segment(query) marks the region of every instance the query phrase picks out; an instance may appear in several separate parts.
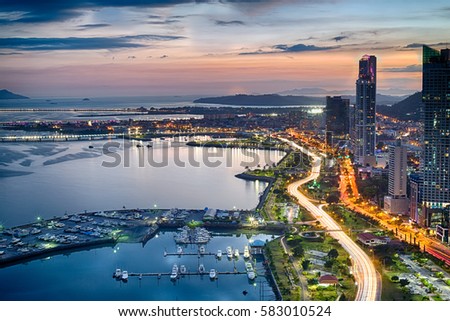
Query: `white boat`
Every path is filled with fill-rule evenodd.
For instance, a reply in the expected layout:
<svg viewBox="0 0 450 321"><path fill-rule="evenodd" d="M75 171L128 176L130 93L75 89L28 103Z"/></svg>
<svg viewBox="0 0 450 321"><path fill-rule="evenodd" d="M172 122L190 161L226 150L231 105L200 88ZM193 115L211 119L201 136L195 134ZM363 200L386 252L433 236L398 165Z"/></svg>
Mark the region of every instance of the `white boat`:
<svg viewBox="0 0 450 321"><path fill-rule="evenodd" d="M232 259L233 255L232 249L229 245L226 249L227 253L227 257L230 259Z"/></svg>
<svg viewBox="0 0 450 321"><path fill-rule="evenodd" d="M171 280L176 280L178 276L178 273L179 269L177 264L174 264L172 268L172 271L170 276Z"/></svg>
<svg viewBox="0 0 450 321"><path fill-rule="evenodd" d="M122 273L121 269L116 269L115 274L114 272L114 277L117 278L121 278L122 274Z"/></svg>
<svg viewBox="0 0 450 321"><path fill-rule="evenodd" d="M251 258L250 257L250 253L249 248L247 245L244 247L244 251L243 255L245 259Z"/></svg>
<svg viewBox="0 0 450 321"><path fill-rule="evenodd" d="M215 279L217 276L216 270L215 269L211 269L209 273L209 276L211 279Z"/></svg>
<svg viewBox="0 0 450 321"><path fill-rule="evenodd" d="M218 259L221 259L222 255L222 251L220 250L218 250L216 256Z"/></svg>
<svg viewBox="0 0 450 321"><path fill-rule="evenodd" d="M206 250L204 246L203 245L199 247L199 253L201 254L205 254Z"/></svg>
<svg viewBox="0 0 450 321"><path fill-rule="evenodd" d="M129 276L127 271L123 271L121 276L122 280L127 281Z"/></svg>
<svg viewBox="0 0 450 321"><path fill-rule="evenodd" d="M206 270L203 264L200 264L198 270L200 274L204 274L206 271Z"/></svg>
<svg viewBox="0 0 450 321"><path fill-rule="evenodd" d="M187 270L186 266L185 265L181 265L180 268L180 274L186 274Z"/></svg>
<svg viewBox="0 0 450 321"><path fill-rule="evenodd" d="M238 258L239 258L240 252L239 254L239 249L235 249L234 254L235 257Z"/></svg>
<svg viewBox="0 0 450 321"><path fill-rule="evenodd" d="M177 249L177 254L180 255L183 253L183 248L180 246L178 246Z"/></svg>
<svg viewBox="0 0 450 321"><path fill-rule="evenodd" d="M248 278L251 280L255 279L256 278L256 274L251 263L249 262L248 261L245 265L246 270Z"/></svg>

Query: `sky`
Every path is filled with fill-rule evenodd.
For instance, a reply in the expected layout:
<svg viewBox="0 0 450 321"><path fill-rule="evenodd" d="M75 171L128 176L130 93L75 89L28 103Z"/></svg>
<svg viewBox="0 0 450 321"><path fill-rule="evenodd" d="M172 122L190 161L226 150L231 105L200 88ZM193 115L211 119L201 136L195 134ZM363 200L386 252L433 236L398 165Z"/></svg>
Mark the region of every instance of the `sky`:
<svg viewBox="0 0 450 321"><path fill-rule="evenodd" d="M55 0L47 1L25 0L0 0L0 87L31 97L96 97L115 96L212 95L277 93L298 88L321 88L346 92L354 90L359 60L364 53L377 56L377 86L380 93L402 95L421 90L421 51L422 43L444 49L450 41L450 5L449 1L397 0L196 0Z"/></svg>

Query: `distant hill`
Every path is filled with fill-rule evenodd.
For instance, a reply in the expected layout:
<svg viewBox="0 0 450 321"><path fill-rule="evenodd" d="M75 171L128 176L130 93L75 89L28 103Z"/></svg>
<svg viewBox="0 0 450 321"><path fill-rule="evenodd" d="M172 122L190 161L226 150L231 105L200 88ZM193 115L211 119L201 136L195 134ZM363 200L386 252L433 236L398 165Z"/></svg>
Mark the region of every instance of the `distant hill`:
<svg viewBox="0 0 450 321"><path fill-rule="evenodd" d="M0 90L0 99L29 99L29 97L24 96L13 93L5 89L1 89L3 90Z"/></svg>
<svg viewBox="0 0 450 321"><path fill-rule="evenodd" d="M292 96L281 96L276 94L254 95L246 95L240 94L238 95L231 96L213 97L201 98L194 101L194 103L217 104L229 105L238 106L284 106L307 105L312 105L325 104L325 97Z"/></svg>
<svg viewBox="0 0 450 321"><path fill-rule="evenodd" d="M378 106L376 110L382 114L402 120L416 120L414 121L420 120L421 115L420 114L423 107L422 98L422 92L416 92L416 93L395 104L391 106Z"/></svg>
<svg viewBox="0 0 450 321"><path fill-rule="evenodd" d="M330 96L341 96L346 99L350 99L351 104L354 104L356 99L354 94L356 90L328 90L321 88L314 87L310 88L293 89L277 93L280 95L291 95L296 96L298 95L319 97ZM398 96L398 95L381 94L377 94L377 105L391 105L396 103L400 101L409 96L409 95ZM396 89L396 91L405 93L405 90ZM395 90L393 88L392 92Z"/></svg>
<svg viewBox="0 0 450 321"><path fill-rule="evenodd" d="M196 99L193 103L217 104L241 106L287 106L310 105L324 105L326 101L325 95L316 96L290 95L269 94L261 95L249 95L240 94L232 96L212 97ZM400 101L406 97L403 97L377 94L377 105L391 105ZM350 99L351 104L355 104L355 96L347 95L342 95L343 98Z"/></svg>

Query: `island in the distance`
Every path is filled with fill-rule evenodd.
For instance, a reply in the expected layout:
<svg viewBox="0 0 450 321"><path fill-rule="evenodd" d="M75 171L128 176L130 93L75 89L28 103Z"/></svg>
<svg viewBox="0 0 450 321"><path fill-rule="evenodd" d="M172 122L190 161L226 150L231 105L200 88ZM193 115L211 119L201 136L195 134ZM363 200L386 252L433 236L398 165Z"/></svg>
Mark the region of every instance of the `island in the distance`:
<svg viewBox="0 0 450 321"><path fill-rule="evenodd" d="M202 98L195 100L194 103L217 104L231 105L246 106L287 106L310 105L323 105L325 102L325 98L323 97L294 96L283 96L275 94L253 95L238 94L233 96L212 97Z"/></svg>
<svg viewBox="0 0 450 321"><path fill-rule="evenodd" d="M13 93L5 89L1 89L0 92L0 99L28 99L30 98L22 95L21 95Z"/></svg>

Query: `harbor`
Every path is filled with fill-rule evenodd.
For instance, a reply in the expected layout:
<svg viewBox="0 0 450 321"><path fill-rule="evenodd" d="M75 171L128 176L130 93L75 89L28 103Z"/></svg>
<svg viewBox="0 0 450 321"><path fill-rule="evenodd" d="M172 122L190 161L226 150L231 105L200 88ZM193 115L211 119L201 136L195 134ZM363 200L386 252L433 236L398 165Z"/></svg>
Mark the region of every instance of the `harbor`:
<svg viewBox="0 0 450 321"><path fill-rule="evenodd" d="M11 264L58 252L74 250L78 248L127 242L147 243L161 229L180 228L174 238L175 242L181 244L205 244L210 240L211 236L207 229L198 227L190 228L186 226L195 222L209 229L219 228L233 230L249 228L261 231L272 231L281 232L285 226L267 224L254 211L216 210L209 209L199 210L173 209L123 209L110 211L90 212L60 216L46 221L38 218L36 222L21 226L1 229L0 244L0 266ZM186 255L186 253L174 252L165 255ZM214 255L214 253L199 253L197 255Z"/></svg>

